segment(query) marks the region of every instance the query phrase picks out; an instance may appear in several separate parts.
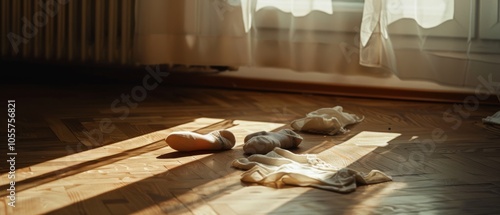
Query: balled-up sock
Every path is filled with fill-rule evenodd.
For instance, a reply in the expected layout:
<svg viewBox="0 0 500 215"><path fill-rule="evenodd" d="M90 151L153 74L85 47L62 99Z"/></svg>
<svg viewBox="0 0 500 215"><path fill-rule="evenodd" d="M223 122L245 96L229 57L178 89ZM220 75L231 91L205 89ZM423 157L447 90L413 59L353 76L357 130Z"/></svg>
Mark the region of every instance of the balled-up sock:
<svg viewBox="0 0 500 215"><path fill-rule="evenodd" d="M170 147L176 150L181 151L187 151L210 150L227 150L232 148L235 144L235 137L233 133L227 130L217 130L204 135L197 133L189 131L183 131L173 132L167 136L165 140Z"/></svg>
<svg viewBox="0 0 500 215"><path fill-rule="evenodd" d="M301 143L303 139L300 135L289 129L284 129L277 132L272 132L262 131L253 133L246 136L244 140L244 144L243 149L246 154L265 154L271 151L276 147L282 148L286 149L295 148Z"/></svg>
<svg viewBox="0 0 500 215"><path fill-rule="evenodd" d="M322 108L312 112L308 113L305 118L303 118L292 121L291 126L294 130L321 134L334 135L338 133L343 133L347 132L345 126L363 121L363 117L359 117L354 114L343 112L343 108L341 106L337 106L332 108Z"/></svg>

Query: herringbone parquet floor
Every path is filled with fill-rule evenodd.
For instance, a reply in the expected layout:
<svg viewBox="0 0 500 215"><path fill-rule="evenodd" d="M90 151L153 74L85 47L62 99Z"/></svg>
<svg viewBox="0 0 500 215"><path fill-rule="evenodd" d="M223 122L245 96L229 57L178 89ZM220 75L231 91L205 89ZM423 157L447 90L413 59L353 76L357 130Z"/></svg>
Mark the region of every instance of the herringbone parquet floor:
<svg viewBox="0 0 500 215"><path fill-rule="evenodd" d="M475 111L456 104L354 98L316 95L200 88L179 88L162 85L145 90L136 84L110 84L66 83L58 86L44 85L3 85L2 99L16 99L15 207L9 206L9 172L12 168L5 153L6 141L2 147L0 186L0 213L7 214L261 214L500 214L500 127L482 124L481 119L500 110L499 106L479 105ZM242 149L243 139L249 133L263 130L272 131L287 127L291 121L319 108L337 106L343 106L347 112L365 116L365 121L351 127L348 134L329 136L301 133L305 140L294 153L320 153L329 149L340 164L362 171L376 169L386 172L395 179L391 182L359 187L354 193L345 194L305 187L289 187L278 189L239 182L242 171L234 169L229 165L233 159L244 157ZM180 153L168 147L163 140L171 131L186 130L205 133L222 128L230 129L236 135L237 145L231 150L219 152L206 152ZM378 132L382 135L367 141L389 141L386 147L362 148L342 147L345 142L357 138L363 131ZM6 137L6 129L1 129L2 136Z"/></svg>

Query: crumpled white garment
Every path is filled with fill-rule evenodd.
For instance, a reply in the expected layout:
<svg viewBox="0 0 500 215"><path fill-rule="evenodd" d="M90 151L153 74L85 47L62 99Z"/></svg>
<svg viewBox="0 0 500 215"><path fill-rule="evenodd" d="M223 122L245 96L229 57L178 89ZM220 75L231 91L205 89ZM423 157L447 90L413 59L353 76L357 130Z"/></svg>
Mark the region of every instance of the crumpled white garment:
<svg viewBox="0 0 500 215"><path fill-rule="evenodd" d="M491 116L487 116L487 117L482 119L483 123L487 123L492 124L500 125L500 111L497 112Z"/></svg>
<svg viewBox="0 0 500 215"><path fill-rule="evenodd" d="M280 188L286 185L310 187L318 188L337 192L346 193L355 191L358 185L365 185L392 181L391 177L380 171L376 170L372 170L367 174L348 168L344 168L338 169L320 159L316 155L310 154L295 154L287 150L276 147L274 150L264 155L257 154L244 158L237 159L233 161L232 166L239 169L248 170L241 175L241 181L251 183L256 183L262 185L276 188Z"/></svg>
<svg viewBox="0 0 500 215"><path fill-rule="evenodd" d="M361 122L365 117L360 117L354 114L343 112L343 108L340 106L336 106L332 108L322 108L312 112L308 113L305 118L298 119L291 122L291 127L295 130L321 134L334 135L338 133L345 133L348 131L345 126L356 123Z"/></svg>

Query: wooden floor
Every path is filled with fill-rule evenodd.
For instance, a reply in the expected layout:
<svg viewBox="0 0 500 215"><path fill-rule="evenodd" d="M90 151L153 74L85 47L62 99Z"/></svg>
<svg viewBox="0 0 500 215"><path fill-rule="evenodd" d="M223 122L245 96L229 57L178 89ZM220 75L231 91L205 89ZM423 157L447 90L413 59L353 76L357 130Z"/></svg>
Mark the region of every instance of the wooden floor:
<svg viewBox="0 0 500 215"><path fill-rule="evenodd" d="M162 85L150 90L144 90L140 84L95 84L67 82L60 85L3 85L1 94L5 106L7 99L16 100L16 148L15 165L5 162L7 143L2 146L0 189L0 214L253 214L500 214L500 127L482 124L481 119L500 110L500 106L479 105L477 110L470 111L455 104L354 98L316 95L200 88L181 88ZM289 187L280 189L241 183L240 178L241 170L233 169L230 164L233 159L244 157L242 149L243 139L249 133L263 130L274 131L289 127L290 122L316 109L341 105L345 111L366 117L364 121L351 127L348 134L328 136L301 133L305 140L294 153L319 153L329 150L337 153L339 162L360 171L381 170L392 176L394 181L375 185L361 186L353 193L345 194L305 187ZM231 130L237 136L237 145L231 150L220 152L179 153L168 147L163 140L171 131L186 130L204 133L223 128ZM354 148L343 151L341 145L367 131L378 132L383 136L372 141L386 141L385 137L392 136L387 146L368 151ZM15 166L15 207L9 206L9 170ZM6 137L6 129L1 129L1 135Z"/></svg>

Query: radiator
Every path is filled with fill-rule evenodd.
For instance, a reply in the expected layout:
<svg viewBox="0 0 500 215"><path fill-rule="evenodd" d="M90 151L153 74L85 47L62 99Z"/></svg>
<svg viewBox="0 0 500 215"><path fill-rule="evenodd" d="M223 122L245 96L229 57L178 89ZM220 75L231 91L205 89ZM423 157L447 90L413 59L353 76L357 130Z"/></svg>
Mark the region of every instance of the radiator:
<svg viewBox="0 0 500 215"><path fill-rule="evenodd" d="M2 38L0 46L2 58L9 59L37 60L50 62L73 63L120 64L132 64L132 55L134 24L134 0L1 0L1 34Z"/></svg>

